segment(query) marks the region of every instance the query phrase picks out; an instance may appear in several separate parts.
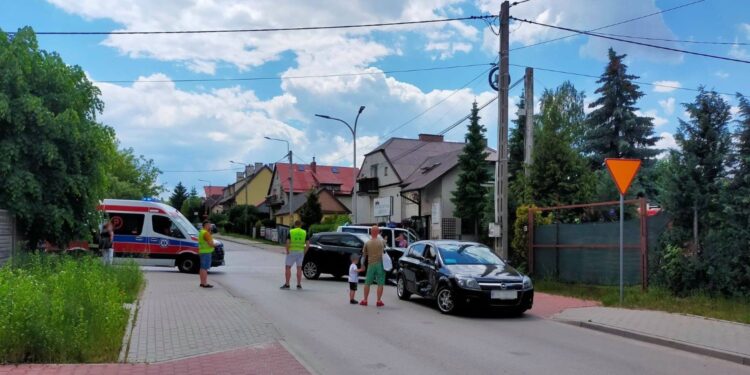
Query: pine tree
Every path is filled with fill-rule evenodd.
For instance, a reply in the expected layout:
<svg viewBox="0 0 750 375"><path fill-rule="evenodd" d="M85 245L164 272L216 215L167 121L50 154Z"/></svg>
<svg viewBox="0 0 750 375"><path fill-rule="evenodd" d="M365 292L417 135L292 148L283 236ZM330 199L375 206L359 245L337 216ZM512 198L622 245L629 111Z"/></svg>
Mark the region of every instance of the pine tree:
<svg viewBox="0 0 750 375"><path fill-rule="evenodd" d="M694 102L683 104L690 117L689 122L681 119L675 138L680 150L671 152L669 172L667 176L663 202L665 207L673 217L675 227L680 228L686 233L692 231L696 220L699 230L692 236L698 236L700 242L706 229L721 227L721 196L722 187L727 181L727 176L730 145L730 136L728 125L731 116L729 104L716 92L706 92L702 87Z"/></svg>
<svg viewBox="0 0 750 375"><path fill-rule="evenodd" d="M510 129L509 144L509 157L508 166L509 182L511 185L517 176L524 174L525 141L526 115L520 115L513 122L516 126ZM524 99L525 97L522 90L521 98L517 106L517 112L523 109L525 104Z"/></svg>
<svg viewBox="0 0 750 375"><path fill-rule="evenodd" d="M474 227L475 238L479 237L479 225L486 202L485 198L487 189L484 185L490 181L491 177L487 161L487 141L485 136L486 128L478 122L481 118L478 114L477 102L473 102L470 120L465 138L465 145L458 161L459 172L455 190L452 193L451 201L455 204L455 215Z"/></svg>
<svg viewBox="0 0 750 375"><path fill-rule="evenodd" d="M745 239L750 241L750 100L741 95L738 95L739 105L739 112L736 120L737 126L735 137L732 177L728 196L730 200L729 206L732 220L737 227L743 229Z"/></svg>
<svg viewBox="0 0 750 375"><path fill-rule="evenodd" d="M300 209L300 217L303 224L307 229L309 226L320 223L323 217L323 215L318 193L312 190L307 194L307 199L304 205Z"/></svg>
<svg viewBox="0 0 750 375"><path fill-rule="evenodd" d="M591 199L594 188L594 182L593 175L589 170L584 159L572 146L573 135L580 124L575 121L582 121L582 117L577 111L582 111L583 95L579 93L571 84L566 82L554 91L546 90L541 97L541 113L540 118L541 128L535 140L533 159L530 176L528 182L533 202L540 206L548 206L586 202Z"/></svg>
<svg viewBox="0 0 750 375"><path fill-rule="evenodd" d="M171 206L181 210L184 201L188 198L188 194L187 190L181 182L179 182L175 187L173 192L169 199L169 202Z"/></svg>
<svg viewBox="0 0 750 375"><path fill-rule="evenodd" d="M627 73L627 66L622 61L627 55L617 55L614 50L609 48L609 62L598 83L602 84L594 93L602 95L588 106L596 109L588 115L584 149L596 169L602 168L605 158L632 158L641 159L645 166L649 166L653 158L659 154L659 150L653 148L659 138L654 135L652 118L639 116L635 113L638 109L635 104L644 94L639 90L639 86L632 82L640 77Z"/></svg>

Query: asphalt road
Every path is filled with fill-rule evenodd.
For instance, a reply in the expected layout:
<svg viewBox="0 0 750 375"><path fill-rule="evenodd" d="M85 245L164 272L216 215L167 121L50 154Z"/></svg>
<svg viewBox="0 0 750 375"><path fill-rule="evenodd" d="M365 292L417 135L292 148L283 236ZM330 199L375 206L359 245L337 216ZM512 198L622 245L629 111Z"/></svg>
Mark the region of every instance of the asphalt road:
<svg viewBox="0 0 750 375"><path fill-rule="evenodd" d="M318 374L577 374L750 374L749 367L568 325L527 314L519 318L499 317L495 315L443 316L430 302L414 297L409 301L398 301L394 287L387 286L384 295L385 308L374 307L374 289L368 307L348 304L348 285L344 278L337 280L324 276L314 281L303 279L303 291L278 289L283 282L283 255L277 250L243 245L225 241L227 266L217 268L210 276L211 281L222 283L236 297L246 299L257 306L278 328L291 351ZM362 297L362 284L357 297Z"/></svg>

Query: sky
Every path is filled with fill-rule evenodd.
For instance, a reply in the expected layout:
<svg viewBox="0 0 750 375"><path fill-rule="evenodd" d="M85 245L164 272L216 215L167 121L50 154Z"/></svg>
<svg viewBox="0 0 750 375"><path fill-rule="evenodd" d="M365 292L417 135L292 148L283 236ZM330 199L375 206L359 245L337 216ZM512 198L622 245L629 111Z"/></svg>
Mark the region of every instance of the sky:
<svg viewBox="0 0 750 375"><path fill-rule="evenodd" d="M203 184L226 185L234 181L238 163L273 163L284 159L287 145L263 137L289 140L296 162L352 166L352 134L342 123L314 117L316 113L341 118L352 124L360 106L367 106L358 122L357 146L358 164L366 153L391 137L415 138L419 133L437 133L467 115L474 100L481 105L497 94L488 86L486 69L497 58L498 38L483 20L469 20L416 25L330 30L216 34L138 35L38 35L40 48L59 53L68 64L81 66L100 89L106 107L98 120L114 128L121 145L152 159L163 172L158 179L169 191L179 182L202 191ZM0 2L0 29L10 32L27 25L38 31L146 31L269 28L355 24L436 19L499 13L500 0L386 0L382 1L198 0L28 0ZM625 61L640 82L683 88L640 85L645 95L638 103L641 115L653 117L660 148L672 148L679 119L686 119L682 104L695 99L694 89L702 85L723 93L750 93L750 65L646 47L581 35L535 46L530 45L571 33L514 21L510 24L511 82L521 79L525 66L598 76L603 72L609 47L628 55ZM598 31L614 34L683 41L641 41L667 47L750 60L750 4L745 0L707 0L678 9ZM689 3L696 0L531 0L510 8L514 17L576 29L592 29ZM586 102L594 101L597 79L536 69L534 73L535 96L568 80L586 94ZM497 104L480 111L491 148L497 146ZM466 127L461 125L445 135L448 140L462 141ZM512 120L523 84L510 91ZM484 65L412 72L391 71L484 64ZM219 82L178 82L172 80L219 78ZM298 77L352 73L374 73L333 77L302 78ZM726 95L735 112L737 103L733 95ZM237 81L231 78L279 78ZM684 41L724 43L720 44L688 43Z"/></svg>

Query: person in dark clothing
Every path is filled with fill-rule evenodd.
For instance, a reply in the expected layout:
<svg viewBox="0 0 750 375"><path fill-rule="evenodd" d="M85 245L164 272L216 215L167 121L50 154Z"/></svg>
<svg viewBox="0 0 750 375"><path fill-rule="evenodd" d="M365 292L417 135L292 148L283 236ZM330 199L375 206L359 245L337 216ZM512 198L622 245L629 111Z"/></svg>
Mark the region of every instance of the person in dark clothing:
<svg viewBox="0 0 750 375"><path fill-rule="evenodd" d="M111 265L113 261L114 249L113 251L114 243L114 235L113 226L112 222L108 220L102 227L100 235L99 248L102 254L102 260L105 265Z"/></svg>

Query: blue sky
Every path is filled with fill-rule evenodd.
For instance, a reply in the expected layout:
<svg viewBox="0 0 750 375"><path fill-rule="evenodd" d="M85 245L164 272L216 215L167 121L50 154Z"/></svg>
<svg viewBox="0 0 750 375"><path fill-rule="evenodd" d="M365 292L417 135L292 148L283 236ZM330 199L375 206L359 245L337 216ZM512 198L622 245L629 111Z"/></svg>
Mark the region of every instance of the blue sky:
<svg viewBox="0 0 750 375"><path fill-rule="evenodd" d="M41 48L59 53L67 63L80 65L101 88L106 107L100 120L115 128L122 145L153 159L164 172L159 181L171 189L178 181L200 188L207 179L214 185L224 185L234 180L234 171L179 172L235 168L228 160L272 163L284 157L285 145L264 140L264 136L289 139L299 161L310 162L313 156L323 164L351 165L351 136L342 125L313 117L318 112L352 121L360 105L368 106L360 118L358 140L360 156L391 136L414 137L421 132L438 132L466 114L475 98L481 104L492 97L485 75L455 93L486 68L479 67L396 74L327 78L197 83L148 83L153 80L314 75L421 68L493 62L498 40L481 20L418 26L334 31L158 36L38 36ZM27 25L38 31L177 30L327 25L415 20L497 13L501 2L492 0L350 1L312 1L168 0L156 2L145 0L30 0L22 2L0 1L0 28L8 32ZM748 65L658 50L581 36L511 52L511 63L595 75L602 73L609 46L626 54L631 73L641 76L640 81L692 88L703 85L721 92L750 94ZM750 14L746 0L708 0L676 10L606 29L600 32L671 39L737 43L733 45L651 42L678 48L750 60ZM511 8L512 16L579 29L591 29L691 2L687 0L582 0L574 1L533 0ZM644 114L655 118L656 133L665 137L659 145L669 148L679 118L684 118L681 103L693 100L695 92L642 86L645 96L638 104ZM535 94L569 79L593 101L595 79L536 70ZM511 49L568 34L539 26L512 23ZM497 108L493 104L482 112L491 146L495 148ZM397 131L392 130L450 95L448 99ZM460 140L464 134L460 127L448 134L449 139ZM511 67L512 81L522 77L523 68ZM510 93L514 101L520 93L520 85ZM141 81L137 83L106 83L112 80Z"/></svg>

